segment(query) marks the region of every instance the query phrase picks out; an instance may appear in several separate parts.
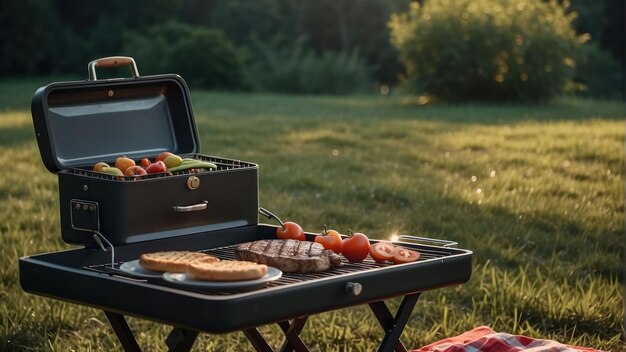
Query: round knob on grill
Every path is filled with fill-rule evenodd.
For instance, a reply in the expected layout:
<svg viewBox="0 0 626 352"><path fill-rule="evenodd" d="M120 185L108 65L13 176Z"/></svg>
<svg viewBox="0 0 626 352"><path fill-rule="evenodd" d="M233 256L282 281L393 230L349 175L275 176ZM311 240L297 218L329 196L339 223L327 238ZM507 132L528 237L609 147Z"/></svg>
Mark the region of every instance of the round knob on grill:
<svg viewBox="0 0 626 352"><path fill-rule="evenodd" d="M353 296L357 296L361 294L362 290L362 285L359 283L352 282L348 282L346 285L346 291L349 295Z"/></svg>

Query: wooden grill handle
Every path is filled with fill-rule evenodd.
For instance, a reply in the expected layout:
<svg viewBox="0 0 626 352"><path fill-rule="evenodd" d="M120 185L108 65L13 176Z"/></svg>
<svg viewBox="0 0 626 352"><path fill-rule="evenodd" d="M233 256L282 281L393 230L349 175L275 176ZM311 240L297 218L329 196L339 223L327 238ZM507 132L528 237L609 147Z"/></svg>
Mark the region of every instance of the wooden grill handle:
<svg viewBox="0 0 626 352"><path fill-rule="evenodd" d="M88 74L89 80L97 80L96 71L97 67L105 68L125 66L126 65L130 66L131 74L133 78L139 77L137 66L133 58L124 56L111 56L97 59L92 61L88 64Z"/></svg>

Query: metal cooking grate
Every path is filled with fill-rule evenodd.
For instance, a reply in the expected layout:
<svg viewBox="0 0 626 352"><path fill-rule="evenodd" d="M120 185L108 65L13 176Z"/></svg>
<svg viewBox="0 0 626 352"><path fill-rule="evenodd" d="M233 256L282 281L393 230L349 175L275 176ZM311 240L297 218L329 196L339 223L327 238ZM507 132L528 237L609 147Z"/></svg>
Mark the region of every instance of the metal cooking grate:
<svg viewBox="0 0 626 352"><path fill-rule="evenodd" d="M268 288L284 286L296 284L308 281L344 275L356 272L370 270L395 265L391 263L377 263L368 257L367 259L360 263L351 263L342 257L342 266L322 272L312 273L284 273L280 279L268 283L265 287L256 289L256 291ZM443 247L433 248L426 249L419 248L420 255L418 262L444 257L450 255L450 251ZM234 249L238 244L233 245L204 250L200 251L225 260L235 260ZM123 263L115 263L115 269L111 268L110 263L85 267L85 269L111 275L130 276L117 268ZM202 292L209 295L229 295L233 292L203 291Z"/></svg>
<svg viewBox="0 0 626 352"><path fill-rule="evenodd" d="M212 172L255 167L256 165L254 164L238 160L227 159L199 154L195 154L191 157L195 159L214 163L217 167L217 170L208 170L204 169L202 172L198 172L187 170L179 171L172 174L174 175L182 175L200 173L208 173ZM120 180L137 181L171 176L171 173L161 173L144 175L139 178L135 176L128 176L120 177L102 173L95 172L86 168L70 168L61 172L100 179L120 181Z"/></svg>

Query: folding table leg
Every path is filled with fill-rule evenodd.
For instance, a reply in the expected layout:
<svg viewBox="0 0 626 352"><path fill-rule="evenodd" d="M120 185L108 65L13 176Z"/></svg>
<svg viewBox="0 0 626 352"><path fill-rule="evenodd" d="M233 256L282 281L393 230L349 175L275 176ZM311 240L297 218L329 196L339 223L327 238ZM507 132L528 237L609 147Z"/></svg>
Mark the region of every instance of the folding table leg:
<svg viewBox="0 0 626 352"><path fill-rule="evenodd" d="M142 352L138 344L123 315L107 311L104 311L105 314L110 323L122 346L125 352Z"/></svg>
<svg viewBox="0 0 626 352"><path fill-rule="evenodd" d="M261 352L274 352L274 351L265 340L261 334L260 334L256 328L243 329L242 331L244 334L252 344L256 351Z"/></svg>
<svg viewBox="0 0 626 352"><path fill-rule="evenodd" d="M166 343L170 352L189 352L191 349L198 335L198 332L190 330L178 328L174 328L170 333L166 339Z"/></svg>
<svg viewBox="0 0 626 352"><path fill-rule="evenodd" d="M282 321L277 323L286 335L286 339L281 347L280 352L291 352L295 350L297 352L305 352L309 351L309 350L300 338L299 335L303 329L306 323L308 316L295 319L290 323L289 321Z"/></svg>
<svg viewBox="0 0 626 352"><path fill-rule="evenodd" d="M406 352L407 350L400 340L400 336L403 330L421 293L419 292L412 294L406 295L403 299L395 317L391 313L385 303L382 301L373 302L369 304L371 309L379 322L386 333L377 352L388 352L392 351L401 352Z"/></svg>

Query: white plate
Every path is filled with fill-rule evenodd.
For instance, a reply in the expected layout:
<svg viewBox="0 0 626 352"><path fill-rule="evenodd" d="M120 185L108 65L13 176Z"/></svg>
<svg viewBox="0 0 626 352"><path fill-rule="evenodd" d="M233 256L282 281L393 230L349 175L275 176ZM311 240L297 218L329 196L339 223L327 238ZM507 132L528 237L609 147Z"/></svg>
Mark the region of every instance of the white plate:
<svg viewBox="0 0 626 352"><path fill-rule="evenodd" d="M162 278L162 272L158 272L145 269L139 263L139 259L123 263L120 267L120 271L121 270L133 276L150 279L158 279Z"/></svg>
<svg viewBox="0 0 626 352"><path fill-rule="evenodd" d="M239 281L213 281L197 280L184 273L164 273L162 276L164 280L173 283L177 285L204 290L221 291L240 291L249 290L265 286L269 282L279 279L282 275L282 271L276 268L268 266L268 271L266 275L258 279Z"/></svg>

